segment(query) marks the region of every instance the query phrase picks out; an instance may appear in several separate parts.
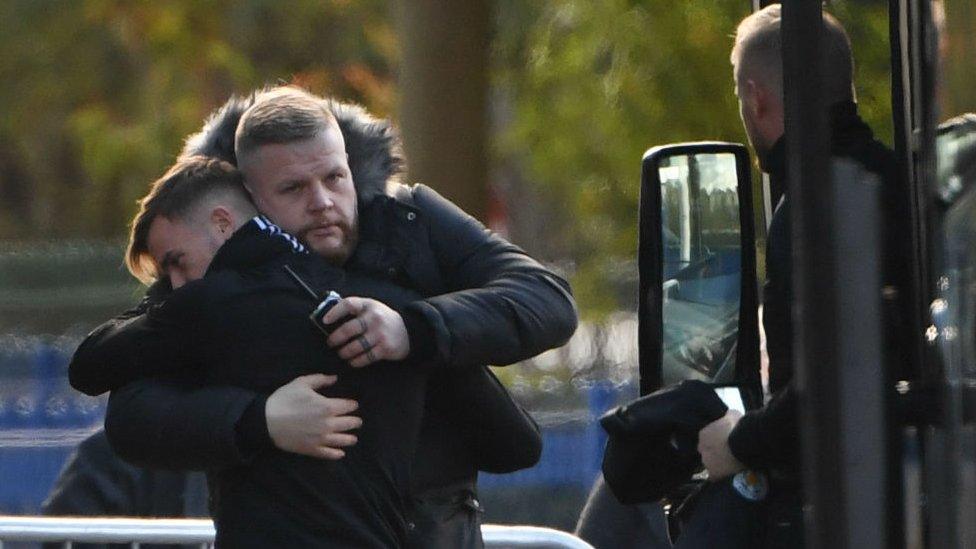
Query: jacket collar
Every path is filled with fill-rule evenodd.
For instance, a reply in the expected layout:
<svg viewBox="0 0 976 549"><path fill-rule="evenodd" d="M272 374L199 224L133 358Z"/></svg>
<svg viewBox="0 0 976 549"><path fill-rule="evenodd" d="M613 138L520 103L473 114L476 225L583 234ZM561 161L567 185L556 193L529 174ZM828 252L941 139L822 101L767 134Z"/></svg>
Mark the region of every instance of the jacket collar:
<svg viewBox="0 0 976 549"><path fill-rule="evenodd" d="M418 211L411 195L409 187L398 184L392 190L393 195L379 196L367 204L361 206L359 214L359 239L355 251L345 266L351 269L362 269L371 270L378 267L384 270L401 263L410 251L410 231L404 230L404 224L400 221L412 212L416 215Z"/></svg>
<svg viewBox="0 0 976 549"><path fill-rule="evenodd" d="M208 269L208 273L229 269L243 269L260 265L284 255L299 254L308 254L307 249L293 236L283 231L262 214L254 217L238 229L218 250Z"/></svg>
<svg viewBox="0 0 976 549"><path fill-rule="evenodd" d="M390 226L397 223L398 217L417 210L407 186L399 185L401 192L397 192L397 197L387 196L377 197L360 210L359 243L346 266L388 264L396 264L402 254L407 252L409 237L401 231L391 231ZM260 265L286 254L310 254L309 250L295 237L284 231L264 215L257 215L239 228L218 250L208 269L208 273L226 269L243 269Z"/></svg>
<svg viewBox="0 0 976 549"><path fill-rule="evenodd" d="M861 119L857 111L857 104L851 101L835 103L830 109L829 115L831 138L831 154L839 154L849 150L858 144L873 140L873 133L869 126ZM787 177L787 162L786 135L779 138L767 153L760 158L760 164L762 168L772 179L785 182ZM788 190L784 184L781 192L786 193Z"/></svg>

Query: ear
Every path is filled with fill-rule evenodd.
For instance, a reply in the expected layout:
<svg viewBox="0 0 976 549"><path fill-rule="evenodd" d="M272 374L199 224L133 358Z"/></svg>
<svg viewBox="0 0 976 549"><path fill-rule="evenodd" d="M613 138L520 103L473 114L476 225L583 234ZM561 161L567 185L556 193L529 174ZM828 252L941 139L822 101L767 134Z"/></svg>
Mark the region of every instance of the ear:
<svg viewBox="0 0 976 549"><path fill-rule="evenodd" d="M211 210L209 220L211 226L219 237L223 242L229 238L236 228L236 214L229 208L218 205Z"/></svg>
<svg viewBox="0 0 976 549"><path fill-rule="evenodd" d="M743 97L741 97L743 103L750 112L752 116L753 120L759 120L764 113L768 110L768 94L766 88L753 79L749 78L745 82L741 93Z"/></svg>

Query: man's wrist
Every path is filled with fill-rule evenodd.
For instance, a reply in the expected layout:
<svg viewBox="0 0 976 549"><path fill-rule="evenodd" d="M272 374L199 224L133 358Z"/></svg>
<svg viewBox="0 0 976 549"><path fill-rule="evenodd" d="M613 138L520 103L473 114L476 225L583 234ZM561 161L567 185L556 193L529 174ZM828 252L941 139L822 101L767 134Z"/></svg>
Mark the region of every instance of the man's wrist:
<svg viewBox="0 0 976 549"><path fill-rule="evenodd" d="M433 328L418 307L412 306L407 306L400 314L406 330L410 347L410 352L409 357L416 360L425 360L431 358L435 353L436 348L435 335Z"/></svg>
<svg viewBox="0 0 976 549"><path fill-rule="evenodd" d="M274 448L274 443L269 432L265 412L267 397L259 394L247 407L235 426L235 440L240 453L246 460L263 450Z"/></svg>
<svg viewBox="0 0 976 549"><path fill-rule="evenodd" d="M736 425L729 433L727 443L730 453L735 459L746 467L750 467L751 464L755 465L757 460L755 455L758 450L756 442L752 437L753 421L755 419L746 413L739 421Z"/></svg>

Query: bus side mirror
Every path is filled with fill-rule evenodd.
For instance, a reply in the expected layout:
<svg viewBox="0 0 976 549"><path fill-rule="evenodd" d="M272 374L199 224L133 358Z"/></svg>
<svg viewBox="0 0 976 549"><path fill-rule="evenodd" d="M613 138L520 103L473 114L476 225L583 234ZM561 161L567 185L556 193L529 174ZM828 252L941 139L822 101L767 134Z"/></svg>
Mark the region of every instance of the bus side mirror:
<svg viewBox="0 0 976 549"><path fill-rule="evenodd" d="M757 310L758 306L751 174L748 150L741 144L706 142L669 145L652 148L643 156L640 207L639 261L639 358L642 395L685 379L698 379L718 385L737 384L741 389L748 408L761 404Z"/></svg>

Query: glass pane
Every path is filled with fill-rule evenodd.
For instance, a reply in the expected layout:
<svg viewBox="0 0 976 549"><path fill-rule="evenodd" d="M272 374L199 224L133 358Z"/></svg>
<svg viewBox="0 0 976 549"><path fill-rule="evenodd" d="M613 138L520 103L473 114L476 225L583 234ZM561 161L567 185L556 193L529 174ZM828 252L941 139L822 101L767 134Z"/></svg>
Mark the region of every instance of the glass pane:
<svg viewBox="0 0 976 549"><path fill-rule="evenodd" d="M976 384L976 283L976 249L973 245L976 240L976 188L972 184L973 173L970 169L969 180L960 182L963 193L956 200L946 216L944 268L937 282L939 296L930 305L932 324L927 333L929 340L938 343L941 348L947 386L951 387L952 401L957 405L956 410L964 410ZM948 475L946 487L951 495L946 496L944 514L951 516L956 527L955 534L967 548L976 538L976 501L970 496L976 492L976 454L973 443L976 439L976 429L957 412L947 423L949 440L955 443L956 449L952 469L941 473Z"/></svg>
<svg viewBox="0 0 976 549"><path fill-rule="evenodd" d="M968 113L956 117L947 122L940 127L936 143L937 165L937 187L939 197L948 204L953 202L976 178L976 114Z"/></svg>
<svg viewBox="0 0 976 549"><path fill-rule="evenodd" d="M659 169L662 198L663 286L663 380L666 385L690 378L730 383L734 378L741 281L741 241L735 155L729 154L699 154L669 157L663 160Z"/></svg>
<svg viewBox="0 0 976 549"><path fill-rule="evenodd" d="M971 78L976 67L974 24L976 20L976 4L971 0L948 0L933 5L940 35L938 44L940 67L937 89L941 125L936 144L938 178L936 192L947 208L944 222L942 263L936 277L937 296L930 305L931 323L926 332L927 340L941 351L949 415L944 420L944 429L934 432L925 453L934 453L928 465L933 486L929 489L937 506L933 506L933 539L948 546L972 547L976 542L976 463L976 427L963 413L970 405L976 382L976 223L976 117L976 89Z"/></svg>

